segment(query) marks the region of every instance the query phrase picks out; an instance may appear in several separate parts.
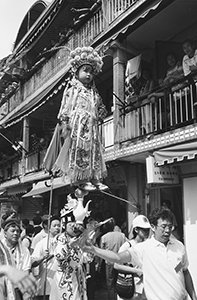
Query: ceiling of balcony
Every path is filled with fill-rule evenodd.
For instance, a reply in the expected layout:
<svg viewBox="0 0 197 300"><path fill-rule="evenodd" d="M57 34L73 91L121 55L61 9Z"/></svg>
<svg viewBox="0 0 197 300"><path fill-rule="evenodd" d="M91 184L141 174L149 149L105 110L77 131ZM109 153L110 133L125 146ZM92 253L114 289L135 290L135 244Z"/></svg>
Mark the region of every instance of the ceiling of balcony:
<svg viewBox="0 0 197 300"><path fill-rule="evenodd" d="M144 20L146 18L140 19L136 22L135 26L128 27L127 32L120 38L123 43L125 37L128 44L129 50L136 54L146 52L155 48L156 41L165 41L176 42L180 43L187 38L197 39L197 21L196 17L197 13L197 0L175 0L169 5L163 9L159 11L151 12L152 17L147 18L149 20Z"/></svg>

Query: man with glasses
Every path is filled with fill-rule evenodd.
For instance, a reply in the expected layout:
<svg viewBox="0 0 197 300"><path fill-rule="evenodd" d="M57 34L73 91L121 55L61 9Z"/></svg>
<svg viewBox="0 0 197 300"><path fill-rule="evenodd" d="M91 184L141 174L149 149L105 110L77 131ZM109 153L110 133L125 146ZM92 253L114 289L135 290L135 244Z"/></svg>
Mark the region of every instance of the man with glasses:
<svg viewBox="0 0 197 300"><path fill-rule="evenodd" d="M188 293L192 300L197 300L192 279L188 267L188 261L185 247L179 240L170 237L173 230L173 217L172 212L168 209L162 207L154 209L150 214L149 219L153 233L152 237L141 243L139 243L125 251L120 253L115 253L111 251L100 249L88 242L83 248L84 251L92 253L112 263L117 263L121 264L129 262L142 268L143 274L143 280L145 293L148 300L186 300Z"/></svg>

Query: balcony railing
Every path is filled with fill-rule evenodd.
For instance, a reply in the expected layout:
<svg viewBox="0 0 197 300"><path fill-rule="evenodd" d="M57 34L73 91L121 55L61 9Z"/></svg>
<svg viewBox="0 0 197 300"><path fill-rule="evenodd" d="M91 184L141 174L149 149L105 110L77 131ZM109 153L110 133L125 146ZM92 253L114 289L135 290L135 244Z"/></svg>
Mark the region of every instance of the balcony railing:
<svg viewBox="0 0 197 300"><path fill-rule="evenodd" d="M177 89L169 93L164 89L157 93L158 92L153 93L149 99L142 100L142 104L136 107L131 107L129 112L122 116L123 120L123 125L121 128L121 138L120 142L123 142L141 137L145 135L158 133L163 132L191 124L195 121L195 117L194 102L196 101L197 89L197 83L193 83L195 84L182 85L182 88Z"/></svg>

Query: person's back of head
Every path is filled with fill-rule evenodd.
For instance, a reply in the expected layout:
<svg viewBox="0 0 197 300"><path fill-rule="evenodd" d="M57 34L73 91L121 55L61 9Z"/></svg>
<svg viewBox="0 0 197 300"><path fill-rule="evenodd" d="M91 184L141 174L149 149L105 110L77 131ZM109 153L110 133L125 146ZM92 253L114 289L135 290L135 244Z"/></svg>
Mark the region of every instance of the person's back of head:
<svg viewBox="0 0 197 300"><path fill-rule="evenodd" d="M29 224L29 220L27 219L22 219L22 224L25 229Z"/></svg>
<svg viewBox="0 0 197 300"><path fill-rule="evenodd" d="M164 199L163 201L162 199L161 206L165 208L171 209L172 204L170 200L168 199Z"/></svg>
<svg viewBox="0 0 197 300"><path fill-rule="evenodd" d="M42 218L38 215L36 216L35 216L32 220L35 226L41 225L42 221Z"/></svg>
<svg viewBox="0 0 197 300"><path fill-rule="evenodd" d="M114 228L116 224L115 219L112 217L111 217L108 222L103 225L103 231L104 233L113 232L114 230Z"/></svg>
<svg viewBox="0 0 197 300"><path fill-rule="evenodd" d="M34 233L34 226L30 224L28 225L27 226L25 230L27 236L32 237Z"/></svg>

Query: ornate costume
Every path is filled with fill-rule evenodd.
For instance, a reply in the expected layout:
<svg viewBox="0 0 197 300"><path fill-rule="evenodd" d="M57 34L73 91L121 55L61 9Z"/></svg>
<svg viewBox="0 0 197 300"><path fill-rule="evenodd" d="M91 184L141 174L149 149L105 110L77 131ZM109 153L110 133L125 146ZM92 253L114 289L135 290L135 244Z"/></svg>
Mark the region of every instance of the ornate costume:
<svg viewBox="0 0 197 300"><path fill-rule="evenodd" d="M56 299L59 300L87 300L86 289L86 282L84 265L83 265L86 261L84 255L85 255L79 247L72 248L70 245L70 241L71 237L66 233L64 233L59 236L57 246L55 250L55 256L57 264L57 270L53 279L51 287L50 300Z"/></svg>
<svg viewBox="0 0 197 300"><path fill-rule="evenodd" d="M72 185L76 185L93 180L98 181L106 177L106 168L102 153L102 147L99 136L99 120L102 120L106 115L106 110L96 88L93 83L85 85L77 79L76 72L83 65L91 65L93 69L93 73L96 74L101 70L102 65L102 61L95 50L90 47L86 47L77 49L71 53L71 63L74 76L68 84L64 92L60 110L58 116L59 123L55 129L54 134L46 154L44 161L44 166L47 170L52 172L61 176L66 175L70 176L70 181Z"/></svg>

